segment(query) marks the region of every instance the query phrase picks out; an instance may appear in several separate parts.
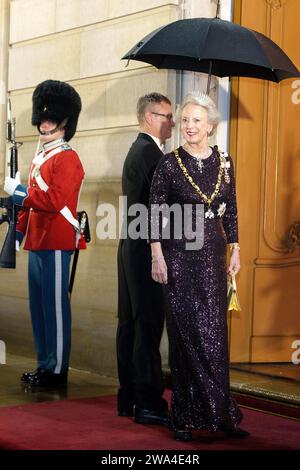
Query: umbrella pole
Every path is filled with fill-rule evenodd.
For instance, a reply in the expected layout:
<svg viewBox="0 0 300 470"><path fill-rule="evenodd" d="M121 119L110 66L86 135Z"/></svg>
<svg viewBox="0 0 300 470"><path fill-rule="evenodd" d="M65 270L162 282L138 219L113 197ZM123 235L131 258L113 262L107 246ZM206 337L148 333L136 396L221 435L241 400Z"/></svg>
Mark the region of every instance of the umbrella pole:
<svg viewBox="0 0 300 470"><path fill-rule="evenodd" d="M217 0L217 4L216 17L214 17L219 19L220 7L220 0Z"/></svg>
<svg viewBox="0 0 300 470"><path fill-rule="evenodd" d="M209 70L207 83L207 87L206 94L209 95L210 89L211 80L212 64L212 60L210 60L209 65Z"/></svg>

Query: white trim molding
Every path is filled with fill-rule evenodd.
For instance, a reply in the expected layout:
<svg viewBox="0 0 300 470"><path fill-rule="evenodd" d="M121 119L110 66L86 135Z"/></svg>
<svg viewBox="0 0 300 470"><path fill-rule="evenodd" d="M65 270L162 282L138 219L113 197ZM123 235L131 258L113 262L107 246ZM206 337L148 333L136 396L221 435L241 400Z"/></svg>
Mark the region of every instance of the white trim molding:
<svg viewBox="0 0 300 470"><path fill-rule="evenodd" d="M212 77L210 95L218 104L218 108L221 114L221 121L218 127L214 140L218 145L220 150L228 152L229 148L230 110L230 96L231 92L230 83L228 78L216 78ZM177 86L176 107L180 104L185 96L191 91L196 90L206 92L207 80L207 74L187 71L177 72ZM217 6L217 0L208 0L199 2L198 0L182 0L180 4L181 12L181 18L210 17L215 17ZM220 18L228 21L232 21L233 0L222 0L220 6ZM176 144L180 145L180 133L179 126L177 126L175 140Z"/></svg>

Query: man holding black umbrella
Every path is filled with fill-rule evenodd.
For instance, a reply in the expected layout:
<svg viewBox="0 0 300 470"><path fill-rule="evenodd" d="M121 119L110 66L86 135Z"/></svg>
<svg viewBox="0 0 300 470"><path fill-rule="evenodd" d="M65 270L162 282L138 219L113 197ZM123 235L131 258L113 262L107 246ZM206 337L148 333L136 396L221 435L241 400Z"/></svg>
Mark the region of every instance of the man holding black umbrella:
<svg viewBox="0 0 300 470"><path fill-rule="evenodd" d="M118 415L123 416L134 416L134 421L143 424L167 424L168 417L167 408L167 403L162 397L164 389L159 348L163 330L164 318L163 294L161 286L154 282L151 277L151 255L150 246L144 238L131 239L128 233L125 238L120 241L118 256L118 285L119 293L118 312L119 320L117 334L117 349L118 369L120 385L118 396ZM122 182L123 195L127 197L128 208L134 204L138 203L148 207L150 188L152 179L156 166L163 156L163 145L166 139L170 138L174 124L170 100L166 97L158 93L151 93L139 98L137 106L137 115L140 127L140 133L130 149L124 163ZM127 227L132 220L127 215Z"/></svg>

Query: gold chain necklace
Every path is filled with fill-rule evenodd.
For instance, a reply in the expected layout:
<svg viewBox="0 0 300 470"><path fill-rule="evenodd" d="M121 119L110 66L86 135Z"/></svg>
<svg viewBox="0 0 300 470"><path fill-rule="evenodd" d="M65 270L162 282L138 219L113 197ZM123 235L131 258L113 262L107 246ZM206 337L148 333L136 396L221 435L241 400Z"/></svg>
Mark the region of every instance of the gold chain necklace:
<svg viewBox="0 0 300 470"><path fill-rule="evenodd" d="M222 159L221 155L219 153L220 162L220 166L216 185L214 190L210 197L206 195L206 194L202 192L199 186L195 183L193 179L189 174L180 157L177 148L175 151L174 149L174 154L181 169L185 177L200 196L203 200L205 202L208 204L208 210L207 212L211 213L210 205L217 195L219 191L223 174Z"/></svg>

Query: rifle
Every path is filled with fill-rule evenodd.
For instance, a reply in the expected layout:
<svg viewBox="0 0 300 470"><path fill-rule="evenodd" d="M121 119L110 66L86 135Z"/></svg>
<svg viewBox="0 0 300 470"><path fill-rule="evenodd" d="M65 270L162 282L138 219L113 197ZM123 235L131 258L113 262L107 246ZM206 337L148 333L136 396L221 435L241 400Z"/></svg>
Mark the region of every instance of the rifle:
<svg viewBox="0 0 300 470"><path fill-rule="evenodd" d="M16 268L16 236L17 214L17 207L13 204L12 197L0 197L0 208L4 209L4 211L0 216L0 225L7 221L8 225L7 232L0 255L0 268ZM10 152L10 159L9 163L10 171L10 176L14 178L18 170L18 147L23 144L15 141L15 118L12 118L11 111L11 104L8 98L8 108L7 131L7 141L11 143Z"/></svg>

